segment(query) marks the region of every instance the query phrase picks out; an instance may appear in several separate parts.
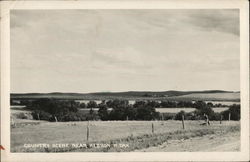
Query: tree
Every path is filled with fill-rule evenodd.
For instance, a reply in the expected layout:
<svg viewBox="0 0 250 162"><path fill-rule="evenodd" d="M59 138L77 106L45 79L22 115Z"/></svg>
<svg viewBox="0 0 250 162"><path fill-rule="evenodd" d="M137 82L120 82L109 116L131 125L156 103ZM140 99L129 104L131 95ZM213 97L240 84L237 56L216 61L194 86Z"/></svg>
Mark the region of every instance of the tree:
<svg viewBox="0 0 250 162"><path fill-rule="evenodd" d="M146 106L146 102L144 101L136 101L133 106L135 108Z"/></svg>
<svg viewBox="0 0 250 162"><path fill-rule="evenodd" d="M222 112L223 118L223 119L228 120L229 116L229 112L231 114L230 119L233 120L240 120L240 111L241 113L240 109L240 105L233 104L235 105L231 105L228 110L226 110Z"/></svg>
<svg viewBox="0 0 250 162"><path fill-rule="evenodd" d="M41 110L34 110L31 114L33 118L33 119L38 120L43 120L50 121L52 117L52 115L51 114Z"/></svg>
<svg viewBox="0 0 250 162"><path fill-rule="evenodd" d="M122 100L114 99L116 100L111 100L107 102L107 106L111 108L116 108L121 107L119 108L123 107L127 107L129 104L128 100Z"/></svg>
<svg viewBox="0 0 250 162"><path fill-rule="evenodd" d="M87 105L87 108L96 108L97 107L97 103L94 101L89 101Z"/></svg>
<svg viewBox="0 0 250 162"><path fill-rule="evenodd" d="M155 108L160 107L160 103L156 101L148 101L147 105Z"/></svg>
<svg viewBox="0 0 250 162"><path fill-rule="evenodd" d="M175 120L182 120L182 116L183 114L186 119L186 115L185 111L181 110L183 111L178 112L175 116Z"/></svg>
<svg viewBox="0 0 250 162"><path fill-rule="evenodd" d="M64 121L64 116L72 112L72 113L77 114L76 112L78 112L78 106L76 102L72 100L60 100L54 99L45 98L41 99L38 99L30 102L29 106L28 104L27 107L28 109L33 110L33 115L34 119L48 120L53 121L54 121L56 117L58 121ZM36 118L37 114L39 114L39 119L37 116Z"/></svg>
<svg viewBox="0 0 250 162"><path fill-rule="evenodd" d="M111 121L112 120L125 120L126 119L125 108L123 107L116 107L114 108L113 108L109 115Z"/></svg>
<svg viewBox="0 0 250 162"><path fill-rule="evenodd" d="M109 119L109 115L108 110L106 106L102 106L104 107L100 107L98 111L98 114L101 120L105 120L104 121Z"/></svg>
<svg viewBox="0 0 250 162"><path fill-rule="evenodd" d="M203 101L197 101L194 103L194 107L199 110L200 109L207 108L207 104Z"/></svg>
<svg viewBox="0 0 250 162"><path fill-rule="evenodd" d="M141 106L137 107L136 111L137 109L136 119L139 120L151 120L158 119L159 117L159 112L157 112L156 113L155 108L152 107L147 105L148 106Z"/></svg>
<svg viewBox="0 0 250 162"><path fill-rule="evenodd" d="M209 102L208 101L207 106L212 107L214 106L213 103Z"/></svg>
<svg viewBox="0 0 250 162"><path fill-rule="evenodd" d="M132 107L132 105L128 106L124 109L124 117L125 115L126 119L131 120L135 120L136 119L136 115L137 113L136 109Z"/></svg>
<svg viewBox="0 0 250 162"><path fill-rule="evenodd" d="M84 103L80 103L80 108L86 108L86 104L83 102Z"/></svg>
<svg viewBox="0 0 250 162"><path fill-rule="evenodd" d="M194 103L194 107L196 108L195 114L203 118L206 117L203 115L207 115L209 119L213 119L215 116L215 114L212 108L207 104L203 101L198 101Z"/></svg>
<svg viewBox="0 0 250 162"><path fill-rule="evenodd" d="M160 104L161 107L166 108L170 108L177 107L177 103L173 101L162 101Z"/></svg>

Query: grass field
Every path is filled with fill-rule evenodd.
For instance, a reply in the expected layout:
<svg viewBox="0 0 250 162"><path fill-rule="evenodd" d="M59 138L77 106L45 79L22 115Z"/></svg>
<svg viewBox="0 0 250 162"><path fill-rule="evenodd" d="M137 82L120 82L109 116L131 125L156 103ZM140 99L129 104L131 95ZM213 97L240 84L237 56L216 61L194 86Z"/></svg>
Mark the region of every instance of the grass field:
<svg viewBox="0 0 250 162"><path fill-rule="evenodd" d="M208 134L213 134L217 131L222 131L227 132L233 129L239 130L239 122L228 122L224 121L221 125L218 121L212 122L210 126L203 126L199 124L204 121L185 121L185 131L183 132L181 121L91 121L89 124L89 141L87 141L87 126L88 122L59 122L57 123L33 121L35 124L30 123L29 120L18 120L17 126L11 129L11 152L30 152L39 151L43 152L46 151L50 152L65 151L132 151L137 149L141 149L160 144L170 138L174 138L178 137L183 138L188 138L192 136L198 136ZM80 143L100 143L104 144L121 143L126 143L132 145L128 148L119 148L114 149L100 148L78 149L72 149L71 147L63 148L48 148L50 149L42 148L24 148L24 144L78 144ZM154 126L154 133L152 133L152 123Z"/></svg>
<svg viewBox="0 0 250 162"><path fill-rule="evenodd" d="M184 100L197 100L214 101L239 101L240 99L240 93L194 93L192 94L183 95L179 96L169 97L169 99Z"/></svg>

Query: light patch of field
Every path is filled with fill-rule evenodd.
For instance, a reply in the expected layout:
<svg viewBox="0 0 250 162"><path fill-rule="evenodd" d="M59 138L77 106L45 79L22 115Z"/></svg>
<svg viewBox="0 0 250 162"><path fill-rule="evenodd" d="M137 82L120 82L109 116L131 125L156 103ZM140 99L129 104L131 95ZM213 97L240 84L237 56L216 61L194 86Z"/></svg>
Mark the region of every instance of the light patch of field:
<svg viewBox="0 0 250 162"><path fill-rule="evenodd" d="M13 109L22 109L26 107L25 105L11 105L10 108Z"/></svg>
<svg viewBox="0 0 250 162"><path fill-rule="evenodd" d="M215 107L213 108L212 108L214 112L215 112L219 113L229 109L228 107Z"/></svg>
<svg viewBox="0 0 250 162"><path fill-rule="evenodd" d="M22 108L18 108L16 109L11 109L11 118L16 120L17 119L33 119L32 114L31 116L31 111L26 110Z"/></svg>
<svg viewBox="0 0 250 162"><path fill-rule="evenodd" d="M187 113L192 112L196 110L195 108L156 108L156 111L162 113L177 113L181 111L185 111ZM213 111L219 113L228 109L228 107L215 107L211 109L215 110Z"/></svg>
<svg viewBox="0 0 250 162"><path fill-rule="evenodd" d="M177 113L181 111L185 111L187 113L194 111L195 111L195 108L156 108L156 111L162 113Z"/></svg>
<svg viewBox="0 0 250 162"><path fill-rule="evenodd" d="M180 96L168 97L170 98L181 99L185 99L183 100L187 99L202 100L208 100L206 101L213 100L240 100L240 93L194 93L192 94L184 95Z"/></svg>

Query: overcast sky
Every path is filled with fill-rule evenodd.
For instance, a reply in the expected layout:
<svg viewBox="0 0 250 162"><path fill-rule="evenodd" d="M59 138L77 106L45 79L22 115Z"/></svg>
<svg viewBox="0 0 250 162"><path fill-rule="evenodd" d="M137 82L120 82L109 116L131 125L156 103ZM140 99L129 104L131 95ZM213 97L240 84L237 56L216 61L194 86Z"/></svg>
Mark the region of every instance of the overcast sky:
<svg viewBox="0 0 250 162"><path fill-rule="evenodd" d="M170 10L47 10L11 10L11 93L36 92L93 92L151 90L155 91L176 90L202 90L215 89L239 91L240 84L239 14L239 10Z"/></svg>

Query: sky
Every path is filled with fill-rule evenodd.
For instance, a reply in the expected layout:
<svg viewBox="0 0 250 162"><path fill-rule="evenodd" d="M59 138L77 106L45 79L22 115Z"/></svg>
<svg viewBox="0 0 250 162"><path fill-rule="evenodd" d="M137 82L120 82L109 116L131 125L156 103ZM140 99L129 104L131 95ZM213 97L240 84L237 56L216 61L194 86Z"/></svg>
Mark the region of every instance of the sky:
<svg viewBox="0 0 250 162"><path fill-rule="evenodd" d="M10 19L11 59L11 93L48 92L78 92L82 93L93 92L147 91L187 90L219 90L240 91L240 51L239 28L239 10L225 9L190 9L140 10L132 10L12 10Z"/></svg>

